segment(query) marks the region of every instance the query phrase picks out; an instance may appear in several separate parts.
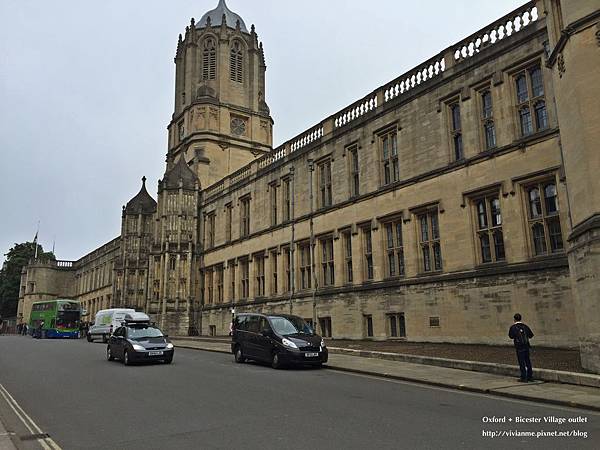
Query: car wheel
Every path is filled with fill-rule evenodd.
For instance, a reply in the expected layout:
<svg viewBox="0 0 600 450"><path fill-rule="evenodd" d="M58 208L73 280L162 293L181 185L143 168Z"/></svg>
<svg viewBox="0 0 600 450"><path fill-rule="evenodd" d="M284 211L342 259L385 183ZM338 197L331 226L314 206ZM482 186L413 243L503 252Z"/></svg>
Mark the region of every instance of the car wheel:
<svg viewBox="0 0 600 450"><path fill-rule="evenodd" d="M241 346L237 346L235 352L235 357L234 355L235 361L235 362L239 363L243 363L247 360L246 359L244 356Z"/></svg>
<svg viewBox="0 0 600 450"><path fill-rule="evenodd" d="M109 361L113 361L114 359L114 355L113 357L112 352L110 346L107 346L107 350L106 354L108 362Z"/></svg>
<svg viewBox="0 0 600 450"><path fill-rule="evenodd" d="M125 350L123 356L123 364L126 365L130 365L131 363L129 359L128 352L129 351Z"/></svg>
<svg viewBox="0 0 600 450"><path fill-rule="evenodd" d="M272 359L271 366L275 369L280 369L284 366L283 365L279 357L278 353L274 353L272 357Z"/></svg>
<svg viewBox="0 0 600 450"><path fill-rule="evenodd" d="M87 334L87 341L89 342L93 342L93 339L91 335L89 334Z"/></svg>

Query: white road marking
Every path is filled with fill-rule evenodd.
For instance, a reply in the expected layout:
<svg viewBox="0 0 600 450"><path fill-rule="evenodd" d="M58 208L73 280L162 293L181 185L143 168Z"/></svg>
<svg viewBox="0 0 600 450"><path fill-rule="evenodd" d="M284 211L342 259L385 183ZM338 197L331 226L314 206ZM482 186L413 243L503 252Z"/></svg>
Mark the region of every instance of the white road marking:
<svg viewBox="0 0 600 450"><path fill-rule="evenodd" d="M16 401L4 387L1 383L0 385L0 393L4 398L7 403L12 409L31 434L45 434L33 420L20 406ZM36 439L44 450L61 450L61 447L49 437Z"/></svg>

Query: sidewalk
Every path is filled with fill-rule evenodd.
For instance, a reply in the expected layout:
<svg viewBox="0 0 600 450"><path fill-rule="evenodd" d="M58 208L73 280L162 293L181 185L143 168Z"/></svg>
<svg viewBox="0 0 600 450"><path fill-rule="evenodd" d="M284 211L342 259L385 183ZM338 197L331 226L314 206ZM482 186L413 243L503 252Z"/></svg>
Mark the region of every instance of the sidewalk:
<svg viewBox="0 0 600 450"><path fill-rule="evenodd" d="M327 367L331 369L389 378L469 391L527 400L600 411L600 388L594 387L538 381L531 383L519 383L515 376L510 376L487 373L401 361L336 353L337 350L349 350L330 348L329 359ZM229 339L175 338L171 340L177 347L231 354Z"/></svg>
<svg viewBox="0 0 600 450"><path fill-rule="evenodd" d="M13 443L10 436L1 420L0 421L0 449L3 450L16 450L16 448Z"/></svg>

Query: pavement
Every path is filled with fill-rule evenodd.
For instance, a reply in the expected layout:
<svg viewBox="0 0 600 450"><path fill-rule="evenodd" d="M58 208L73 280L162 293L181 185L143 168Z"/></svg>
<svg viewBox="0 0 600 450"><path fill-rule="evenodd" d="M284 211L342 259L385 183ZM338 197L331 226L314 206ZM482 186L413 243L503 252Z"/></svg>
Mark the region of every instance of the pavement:
<svg viewBox="0 0 600 450"><path fill-rule="evenodd" d="M11 439L11 433L8 432L4 426L1 420L0 421L0 450L11 450L16 449Z"/></svg>
<svg viewBox="0 0 600 450"><path fill-rule="evenodd" d="M358 355L347 354L345 350L330 347L329 360L325 366L329 369L413 382L442 387L511 398L600 411L600 388L591 386L542 381L540 380L528 383L518 382L515 376L490 373L402 361L360 356L361 351ZM223 353L231 353L230 341L226 339L216 339L172 337L172 341L176 347Z"/></svg>

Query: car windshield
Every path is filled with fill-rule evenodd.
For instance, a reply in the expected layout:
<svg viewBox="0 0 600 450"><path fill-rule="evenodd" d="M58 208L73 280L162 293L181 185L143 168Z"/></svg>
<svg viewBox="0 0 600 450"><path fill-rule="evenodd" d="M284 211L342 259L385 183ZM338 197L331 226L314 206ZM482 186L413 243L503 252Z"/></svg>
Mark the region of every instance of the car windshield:
<svg viewBox="0 0 600 450"><path fill-rule="evenodd" d="M310 335L315 334L309 324L305 322L302 318L296 317L276 317L270 316L269 320L274 331L278 334L283 336L295 334L306 334Z"/></svg>
<svg viewBox="0 0 600 450"><path fill-rule="evenodd" d="M158 328L151 326L138 326L134 327L128 327L128 335L129 339L138 340L149 338L161 337L163 336L162 332Z"/></svg>

